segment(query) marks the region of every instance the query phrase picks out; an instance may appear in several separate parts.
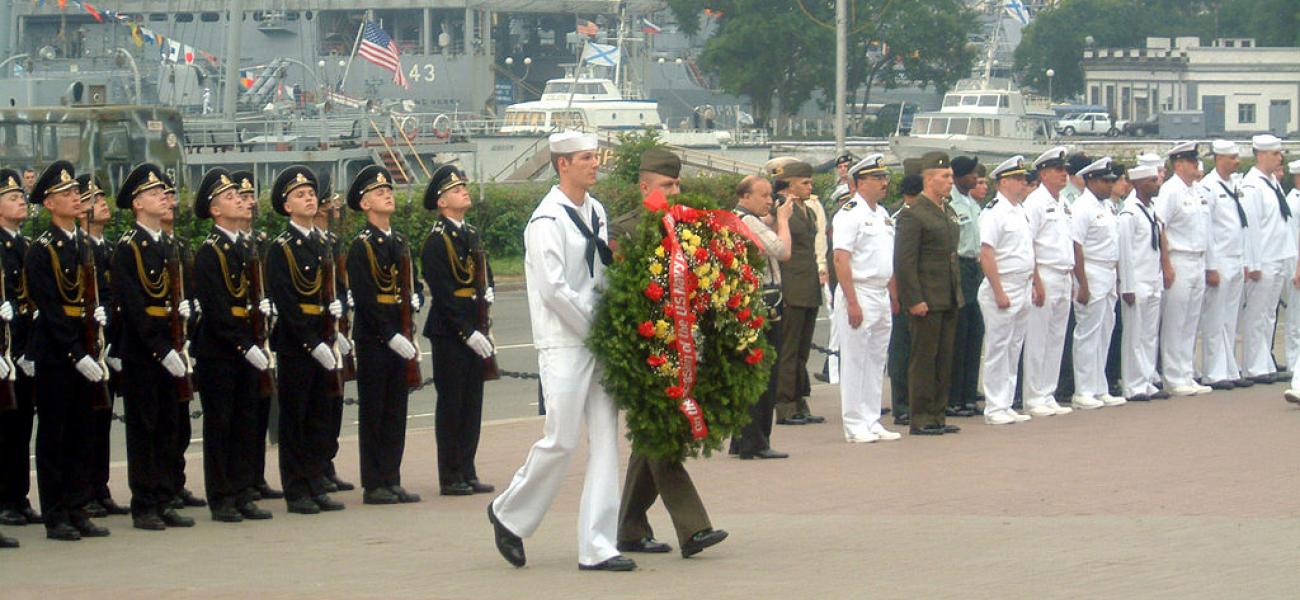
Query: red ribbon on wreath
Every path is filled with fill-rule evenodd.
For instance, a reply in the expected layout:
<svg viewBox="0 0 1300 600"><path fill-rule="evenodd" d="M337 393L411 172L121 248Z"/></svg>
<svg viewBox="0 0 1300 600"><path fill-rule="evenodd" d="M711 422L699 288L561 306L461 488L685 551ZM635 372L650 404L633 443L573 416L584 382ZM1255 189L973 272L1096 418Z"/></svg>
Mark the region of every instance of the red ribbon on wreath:
<svg viewBox="0 0 1300 600"><path fill-rule="evenodd" d="M698 440L708 435L707 425L698 404L691 395L696 379L697 352L691 330L691 326L697 317L688 300L691 274L687 259L678 241L675 228L678 221L690 223L702 219L711 219L713 224L732 231L745 237L757 247L762 247L759 241L735 214L724 210L702 210L678 204L670 205L662 191L656 190L642 202L649 211L665 213L662 220L665 231L666 248L669 253L669 276L670 314L673 321L680 368L678 385L669 388L671 397L681 399L678 408L688 421L692 437Z"/></svg>

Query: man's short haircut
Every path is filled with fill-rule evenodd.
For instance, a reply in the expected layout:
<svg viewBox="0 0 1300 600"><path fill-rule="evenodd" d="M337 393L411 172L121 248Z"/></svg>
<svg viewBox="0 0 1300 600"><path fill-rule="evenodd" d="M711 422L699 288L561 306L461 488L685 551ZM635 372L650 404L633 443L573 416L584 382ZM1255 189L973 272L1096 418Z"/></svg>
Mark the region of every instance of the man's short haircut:
<svg viewBox="0 0 1300 600"><path fill-rule="evenodd" d="M751 193L755 184L765 178L757 175L750 175L743 178L737 185L735 189L735 198L738 199Z"/></svg>
<svg viewBox="0 0 1300 600"><path fill-rule="evenodd" d="M900 193L906 196L914 196L921 193L923 189L923 179L920 174L912 174L904 177L900 184Z"/></svg>

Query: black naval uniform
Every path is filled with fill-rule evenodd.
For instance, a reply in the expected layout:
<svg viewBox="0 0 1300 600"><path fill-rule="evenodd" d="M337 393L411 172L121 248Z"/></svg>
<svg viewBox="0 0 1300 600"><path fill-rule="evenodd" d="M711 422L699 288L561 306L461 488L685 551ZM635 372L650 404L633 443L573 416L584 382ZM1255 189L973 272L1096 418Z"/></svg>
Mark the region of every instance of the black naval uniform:
<svg viewBox="0 0 1300 600"><path fill-rule="evenodd" d="M291 223L286 230L273 240L267 253L265 265L267 291L279 314L272 333L271 344L278 357L278 397L280 409L278 428L280 472L287 502L322 496L330 450L336 443L331 417L331 406L340 399L332 390L328 378L341 376L337 371L327 371L310 353L319 344L332 345L335 340L324 337L324 315L329 308L324 301L322 269L326 264L327 248L318 234L305 233Z"/></svg>
<svg viewBox="0 0 1300 600"><path fill-rule="evenodd" d="M121 238L113 255L113 271L119 275L113 278L114 294L123 322L119 343L123 370L122 385L125 408L128 463L128 480L132 493L131 514L138 519L153 514L161 516L181 490L177 475L176 453L180 447L180 413L175 377L161 364L165 356L174 351L170 323L171 311L176 310L170 303L171 286L175 284L167 275L166 264L170 249L161 232L151 233L139 224Z"/></svg>
<svg viewBox="0 0 1300 600"><path fill-rule="evenodd" d="M110 405L94 412L93 431L93 440L92 501L111 500L111 493L108 487L110 476L111 443L110 439L114 408ZM111 287L111 261L114 247L105 240L83 235L82 240L90 244L95 263L100 304L110 310L109 324L104 328L104 338L106 345L115 342L120 325L120 315L112 315L114 305ZM120 374L110 372L110 391L114 388L112 378L120 379Z"/></svg>
<svg viewBox="0 0 1300 600"><path fill-rule="evenodd" d="M355 309L352 330L357 362L357 386L359 405L359 444L361 483L365 490L372 491L401 485L401 464L404 452L409 388L405 376L406 363L386 344L392 337L401 333L399 311L400 298L398 275L400 258L410 253L405 239L395 232L386 232L368 223L353 241L348 252L346 265ZM443 422L436 421L438 440L442 438ZM439 405L444 400L440 390Z"/></svg>
<svg viewBox="0 0 1300 600"><path fill-rule="evenodd" d="M187 482L185 453L189 447L192 436L192 426L189 402L178 403L176 446L171 455L177 495L175 506L203 506L207 503L192 494L186 487ZM182 297L190 302L195 298L194 285L190 277L193 272L194 258L187 242L170 233L164 232L162 237L179 261L183 282ZM201 316L195 311L186 322L187 341L192 340Z"/></svg>
<svg viewBox="0 0 1300 600"><path fill-rule="evenodd" d="M275 389L269 394L263 394L260 385L254 391L254 418L253 447L250 452L251 469L254 474L253 491L264 499L277 499L283 497L282 492L271 488L265 478L267 443L272 405L274 401ZM255 232L250 235L242 235L239 242L246 258L251 258L255 253L261 260L261 265L265 264L266 249L271 241L263 232ZM269 299L269 293L263 288L263 294ZM267 325L270 326L271 320L267 318ZM270 357L274 365L275 357Z"/></svg>
<svg viewBox="0 0 1300 600"><path fill-rule="evenodd" d="M19 368L14 383L16 410L0 411L0 511L8 513L4 516L26 523L27 519L20 513L31 508L28 496L30 489L30 454L34 420L33 379ZM8 323L10 354L16 366L27 347L32 325L32 309L24 275L24 261L30 242L19 233L11 233L0 227L0 265L4 270L4 292L14 311L13 320Z"/></svg>
<svg viewBox="0 0 1300 600"><path fill-rule="evenodd" d="M330 433L328 447L325 452L325 464L323 472L326 479L331 483L343 490L351 490L352 486L340 480L334 462L340 448L338 440L342 430L344 404L343 397L339 396L329 405L329 429ZM336 258L341 255L342 240L331 231L318 231L326 250L329 254L329 264L333 265ZM341 300L348 298L348 287L342 279L336 276L334 280L335 286L335 297ZM344 302L343 310L348 311L350 307Z"/></svg>
<svg viewBox="0 0 1300 600"><path fill-rule="evenodd" d="M249 247L215 227L199 247L194 262L194 291L204 314L193 336L192 354L195 358L195 382L199 390L204 415L203 436L205 491L214 512L236 508L248 500L248 491L257 486L256 457L258 371L245 358L245 353L254 346L250 313L258 308L250 304L247 265Z"/></svg>
<svg viewBox="0 0 1300 600"><path fill-rule="evenodd" d="M445 487L463 483L472 485L478 482L475 460L480 434L484 384L483 377L484 362L464 341L479 329L478 305L474 284L476 268L475 257L481 250L481 241L477 230L467 223L460 227L444 216L439 216L421 250L421 271L429 291L431 307L422 333L431 343L434 382L438 395L435 417L435 427L440 485ZM495 285L490 265L487 274L488 287ZM485 337L490 332L480 331Z"/></svg>

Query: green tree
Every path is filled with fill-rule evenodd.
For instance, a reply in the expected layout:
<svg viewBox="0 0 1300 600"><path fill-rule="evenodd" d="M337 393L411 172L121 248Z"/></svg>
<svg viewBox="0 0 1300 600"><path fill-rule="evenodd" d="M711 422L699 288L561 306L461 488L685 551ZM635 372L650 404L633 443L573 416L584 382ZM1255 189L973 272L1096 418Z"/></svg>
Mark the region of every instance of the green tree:
<svg viewBox="0 0 1300 600"><path fill-rule="evenodd" d="M614 152L614 166L610 176L616 180L625 183L634 183L638 181L641 155L647 150L664 145L660 138L657 130L647 129L640 132L627 132L619 135L619 144Z"/></svg>

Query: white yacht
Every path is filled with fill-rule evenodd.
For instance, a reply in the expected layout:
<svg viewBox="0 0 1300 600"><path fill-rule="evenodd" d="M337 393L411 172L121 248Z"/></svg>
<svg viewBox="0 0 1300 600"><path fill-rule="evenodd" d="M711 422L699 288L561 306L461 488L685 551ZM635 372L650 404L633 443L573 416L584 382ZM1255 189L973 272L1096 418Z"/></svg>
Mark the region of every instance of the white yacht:
<svg viewBox="0 0 1300 600"><path fill-rule="evenodd" d="M658 112L658 101L651 99L625 99L612 80L600 78L563 78L548 81L539 100L513 104L507 107L500 133L507 134L528 134L545 133L566 129L579 129L603 131L622 130L663 129L664 125Z"/></svg>
<svg viewBox="0 0 1300 600"><path fill-rule="evenodd" d="M1055 115L1045 100L1034 99L1024 94L1006 79L964 79L945 95L940 110L915 114L909 136L897 135L890 138L891 149L899 160L918 157L927 152L937 150L953 154L975 155L989 165L1018 154L1033 157L1051 148L1055 133L1052 125Z"/></svg>

